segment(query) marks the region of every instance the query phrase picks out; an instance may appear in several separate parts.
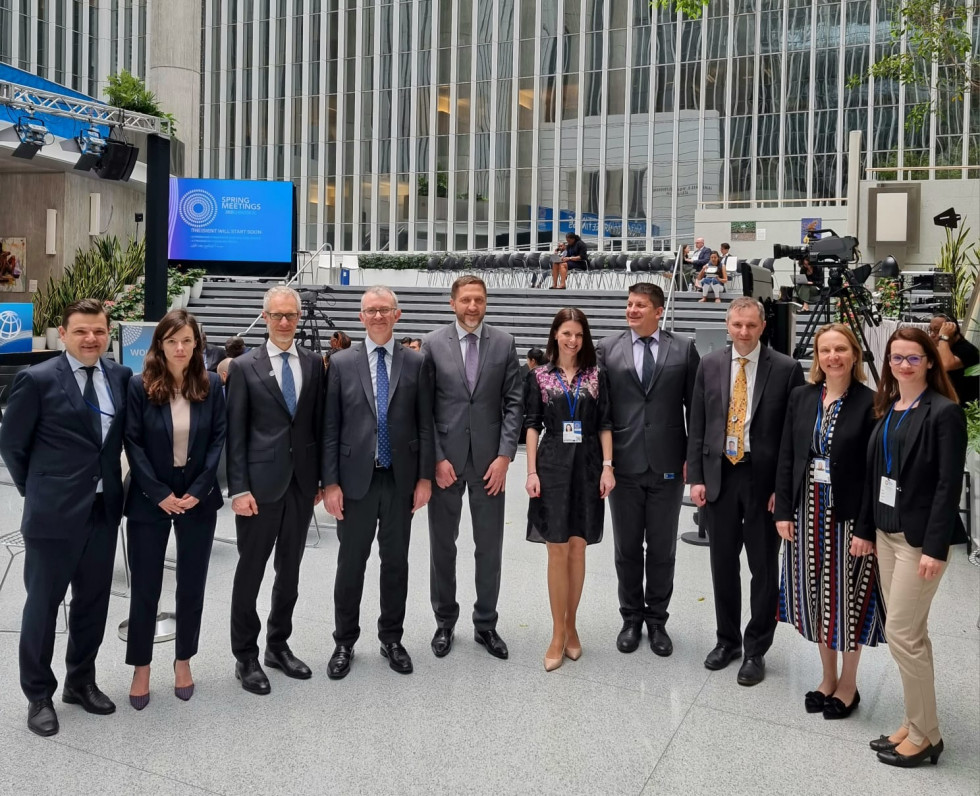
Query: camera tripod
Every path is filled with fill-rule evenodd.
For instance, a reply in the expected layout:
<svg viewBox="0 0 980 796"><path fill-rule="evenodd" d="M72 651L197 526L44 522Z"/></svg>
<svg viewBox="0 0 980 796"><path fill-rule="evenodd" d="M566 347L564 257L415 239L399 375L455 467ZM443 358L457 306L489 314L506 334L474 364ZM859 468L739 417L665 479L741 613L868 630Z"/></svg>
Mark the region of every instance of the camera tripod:
<svg viewBox="0 0 980 796"><path fill-rule="evenodd" d="M809 354L816 356L816 351L811 352L810 345L817 330L823 325L838 321L848 327L856 337L862 349L865 363L875 382L879 381L879 374L874 362L874 358L862 327L862 321L876 328L880 323L880 318L875 309L869 292L863 285L854 283L849 279L845 285L845 274L832 273L829 278L829 287L821 290L819 299L815 304L807 321L801 338L794 349L793 357L799 361Z"/></svg>
<svg viewBox="0 0 980 796"><path fill-rule="evenodd" d="M318 307L318 300L321 293L329 292L332 288L324 287L304 290L300 292L301 304L301 321L297 328L296 340L298 345L302 345L315 353L322 354L331 347L329 336L321 336L321 326L331 329L335 329L336 325L326 312Z"/></svg>

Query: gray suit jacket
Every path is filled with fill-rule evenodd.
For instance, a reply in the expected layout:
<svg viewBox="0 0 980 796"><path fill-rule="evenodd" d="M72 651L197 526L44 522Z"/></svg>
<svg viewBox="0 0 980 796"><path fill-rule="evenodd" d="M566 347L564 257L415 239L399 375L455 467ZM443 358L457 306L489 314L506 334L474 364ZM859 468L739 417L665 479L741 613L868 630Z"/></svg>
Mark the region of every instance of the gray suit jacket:
<svg viewBox="0 0 980 796"><path fill-rule="evenodd" d="M610 389L613 424L613 455L616 471L625 474L641 474L649 468L658 473L677 473L679 479L687 453L687 431L696 376L700 358L690 338L661 329L657 362L652 383L648 391L644 391L634 365L632 336L630 330L604 339L598 344L597 351L600 367L605 370Z"/></svg>
<svg viewBox="0 0 980 796"><path fill-rule="evenodd" d="M482 473L498 455L514 459L523 418L523 385L519 378L519 367L514 339L511 335L484 323L480 342L479 369L475 388L471 394L466 381L464 364L455 322L431 332L423 338L422 350L435 375L435 444L437 461L448 459L457 473L462 471L471 452L475 468Z"/></svg>
<svg viewBox="0 0 980 796"><path fill-rule="evenodd" d="M722 461L730 395L732 347L708 353L702 360L697 374L690 420L688 455L688 484L705 484L707 501L717 500L721 486ZM775 476L782 433L791 390L806 383L799 362L763 345L757 369L752 404L750 438L753 481L768 495L775 491Z"/></svg>
<svg viewBox="0 0 980 796"><path fill-rule="evenodd" d="M339 483L346 498L358 500L366 494L374 474L378 424L375 398L366 346L362 343L335 353L331 358L328 370L321 480L325 487ZM419 479L433 479L435 467L432 427L432 378L426 361L420 354L395 343L389 382L388 423L395 487L401 493L411 495Z"/></svg>

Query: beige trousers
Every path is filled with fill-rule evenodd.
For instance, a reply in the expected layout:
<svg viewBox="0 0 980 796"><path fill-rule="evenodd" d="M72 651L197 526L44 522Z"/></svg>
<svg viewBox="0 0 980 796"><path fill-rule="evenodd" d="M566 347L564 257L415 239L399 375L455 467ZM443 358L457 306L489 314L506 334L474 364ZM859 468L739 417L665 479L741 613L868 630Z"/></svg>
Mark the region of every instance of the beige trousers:
<svg viewBox="0 0 980 796"><path fill-rule="evenodd" d="M936 578L927 580L919 576L918 568L923 549L910 546L902 533L885 533L878 530L876 547L881 585L886 611L885 636L892 655L900 671L904 692L905 716L902 725L908 729L910 741L919 747L926 740L936 745L941 738L937 714L932 644L928 634L928 616L932 601L946 568L945 561Z"/></svg>

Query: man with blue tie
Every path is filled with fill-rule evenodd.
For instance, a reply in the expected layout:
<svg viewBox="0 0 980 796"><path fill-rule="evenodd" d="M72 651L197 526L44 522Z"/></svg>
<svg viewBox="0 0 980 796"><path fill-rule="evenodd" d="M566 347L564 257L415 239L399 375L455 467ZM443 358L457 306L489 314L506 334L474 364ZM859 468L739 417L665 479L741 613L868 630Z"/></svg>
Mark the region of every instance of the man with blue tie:
<svg viewBox="0 0 980 796"><path fill-rule="evenodd" d="M117 530L124 505L120 461L125 420L126 390L132 370L101 358L109 343L109 323L102 303L94 299L82 299L67 306L59 332L66 353L21 372L14 381L0 433L0 453L20 494L25 497L21 529L25 544L24 578L27 591L19 647L21 688L28 700L28 728L37 735L52 736L60 730L52 698L58 683L51 667L58 610L70 584L72 589L63 700L96 715L113 713L116 705L97 687L95 660L104 635L115 555Z"/></svg>
<svg viewBox="0 0 980 796"><path fill-rule="evenodd" d="M335 623L335 648L328 664L328 677L339 680L349 674L354 646L360 636L359 613L366 564L377 531L380 559L380 617L378 623L380 653L394 672L407 675L413 671L412 659L401 643L408 584L408 555L412 515L429 501L435 469L435 450L433 436L433 376L424 356L394 341L392 331L401 314L395 294L385 286L373 286L362 296L360 318L368 334L364 343L336 352L331 358L328 377L321 479L326 508L338 521L339 550L334 593Z"/></svg>
<svg viewBox="0 0 980 796"><path fill-rule="evenodd" d="M236 524L239 559L232 592L231 635L237 677L246 691L262 695L270 693L270 683L258 660L258 637L261 625L255 606L269 557L275 549L275 580L267 625L265 663L292 678L308 679L312 671L292 653L288 643L292 630L292 613L298 597L299 571L315 503L320 500L319 483L324 387L324 371L321 357L295 345L294 336L301 313L300 295L289 287L274 287L265 294L262 314L270 334L267 342L231 362L226 383L228 415L227 448L228 482Z"/></svg>

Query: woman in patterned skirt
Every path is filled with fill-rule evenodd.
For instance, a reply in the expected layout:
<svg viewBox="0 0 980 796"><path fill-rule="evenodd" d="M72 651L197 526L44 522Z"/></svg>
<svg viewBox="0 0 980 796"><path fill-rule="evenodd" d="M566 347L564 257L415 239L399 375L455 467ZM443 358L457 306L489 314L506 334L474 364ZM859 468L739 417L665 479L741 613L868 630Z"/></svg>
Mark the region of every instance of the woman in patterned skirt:
<svg viewBox="0 0 980 796"><path fill-rule="evenodd" d="M612 429L607 381L597 367L597 359L586 316L577 308L560 309L553 321L546 350L547 363L530 372L526 391L525 424L527 431L527 492L529 496L527 540L547 544L549 597L553 621L553 638L543 660L546 671L558 669L565 657L576 661L583 653L576 626L576 614L584 583L586 546L601 541L605 508L604 499L616 485L612 468Z"/></svg>
<svg viewBox="0 0 980 796"><path fill-rule="evenodd" d="M864 385L862 352L854 333L842 324L830 324L817 331L814 341L816 355L811 371L811 384L797 388L792 392L782 438L776 484L775 517L777 529L784 542L778 613L779 620L794 625L803 637L818 644L824 674L819 686L805 695L805 709L811 713L822 712L826 719L847 718L860 701L856 677L862 646L874 646L884 639L884 605L879 594L878 571L873 544L854 535L855 522L861 518L866 450L874 426L873 391ZM838 651L844 660L838 675Z"/></svg>

